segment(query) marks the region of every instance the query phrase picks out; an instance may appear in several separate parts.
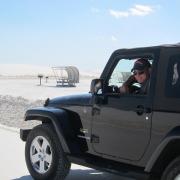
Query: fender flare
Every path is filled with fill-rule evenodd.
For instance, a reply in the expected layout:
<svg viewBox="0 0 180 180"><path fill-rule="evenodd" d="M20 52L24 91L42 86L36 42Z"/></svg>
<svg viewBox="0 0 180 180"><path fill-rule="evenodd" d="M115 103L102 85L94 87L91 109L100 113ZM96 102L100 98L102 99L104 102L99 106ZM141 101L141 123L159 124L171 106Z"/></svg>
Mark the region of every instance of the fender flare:
<svg viewBox="0 0 180 180"><path fill-rule="evenodd" d="M66 144L65 135L62 128L60 122L62 121L67 123L68 115L66 111L62 109L44 107L40 107L38 108L34 108L27 110L25 116L24 120L27 121L34 120L38 120L44 122L52 122L53 126L54 127L58 137L61 143L63 149L65 153L70 153L70 150L67 143ZM61 119L61 120L59 119L60 117Z"/></svg>
<svg viewBox="0 0 180 180"><path fill-rule="evenodd" d="M180 134L178 133L179 134L174 135L176 134L167 137L164 139L156 149L155 151L150 158L150 159L145 167L145 172L151 172L152 169L155 164L158 160L158 159L163 152L163 151L166 147L167 145L168 147L168 144L175 140L179 140L180 142Z"/></svg>

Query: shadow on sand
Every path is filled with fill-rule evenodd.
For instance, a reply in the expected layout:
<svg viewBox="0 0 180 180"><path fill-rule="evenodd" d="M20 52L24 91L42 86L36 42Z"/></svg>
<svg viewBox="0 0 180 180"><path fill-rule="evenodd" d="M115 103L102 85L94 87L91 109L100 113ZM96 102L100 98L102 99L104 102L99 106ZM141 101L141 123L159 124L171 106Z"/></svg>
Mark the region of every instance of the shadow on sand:
<svg viewBox="0 0 180 180"><path fill-rule="evenodd" d="M75 85L70 85L72 86L66 85L53 85L55 86L51 85L35 85L39 87L44 87L57 88L75 88L77 86Z"/></svg>
<svg viewBox="0 0 180 180"><path fill-rule="evenodd" d="M92 169L93 170L89 169L91 170L74 169L76 170L71 170L69 174L66 179L67 180L85 180L83 179L90 180L132 180L134 179L125 178L111 174L107 173L100 172ZM33 180L33 178L29 175L27 176L21 176L23 177L12 179L15 180Z"/></svg>
<svg viewBox="0 0 180 180"><path fill-rule="evenodd" d="M51 87L62 88L66 87L64 88L73 88L77 86L73 86L63 85L57 85L53 86L47 85L43 87Z"/></svg>

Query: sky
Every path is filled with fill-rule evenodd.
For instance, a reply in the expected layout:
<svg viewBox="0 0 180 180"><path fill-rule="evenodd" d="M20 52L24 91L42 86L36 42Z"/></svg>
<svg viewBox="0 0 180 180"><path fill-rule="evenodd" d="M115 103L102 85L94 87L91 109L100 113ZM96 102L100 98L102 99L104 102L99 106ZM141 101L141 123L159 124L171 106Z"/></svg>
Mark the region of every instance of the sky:
<svg viewBox="0 0 180 180"><path fill-rule="evenodd" d="M117 49L157 45L163 44L176 43L180 42L180 0L127 0L56 0L0 0L0 64L20 64L52 67L55 66L65 66L72 65L84 71L101 71L104 67L113 51Z"/></svg>

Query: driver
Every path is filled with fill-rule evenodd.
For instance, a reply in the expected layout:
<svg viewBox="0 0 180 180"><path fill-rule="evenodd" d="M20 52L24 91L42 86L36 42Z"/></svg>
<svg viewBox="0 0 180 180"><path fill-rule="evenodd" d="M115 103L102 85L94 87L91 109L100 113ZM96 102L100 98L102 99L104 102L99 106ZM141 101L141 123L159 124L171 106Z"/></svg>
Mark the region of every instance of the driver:
<svg viewBox="0 0 180 180"><path fill-rule="evenodd" d="M151 65L148 60L144 58L139 58L141 59L136 60L132 69L131 72L133 72L133 75L132 75L127 79L119 89L120 89L120 93L128 93L143 94L147 94L147 91L149 86L149 82L151 69ZM133 86L134 83L138 83L140 84L140 88Z"/></svg>

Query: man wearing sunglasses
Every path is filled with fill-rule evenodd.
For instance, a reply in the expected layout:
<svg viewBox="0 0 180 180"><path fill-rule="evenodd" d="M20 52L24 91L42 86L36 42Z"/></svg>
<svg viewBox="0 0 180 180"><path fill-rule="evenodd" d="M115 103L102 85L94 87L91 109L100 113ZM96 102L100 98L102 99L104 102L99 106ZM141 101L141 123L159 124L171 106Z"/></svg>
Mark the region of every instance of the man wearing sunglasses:
<svg viewBox="0 0 180 180"><path fill-rule="evenodd" d="M151 65L148 60L144 58L139 58L141 59L136 60L132 69L131 72L133 72L133 75L130 76L127 81L123 83L123 84L120 88L120 92L123 93L143 94L147 94L147 92L149 85L150 73L151 69ZM140 84L140 88L137 87L132 84L138 83Z"/></svg>

